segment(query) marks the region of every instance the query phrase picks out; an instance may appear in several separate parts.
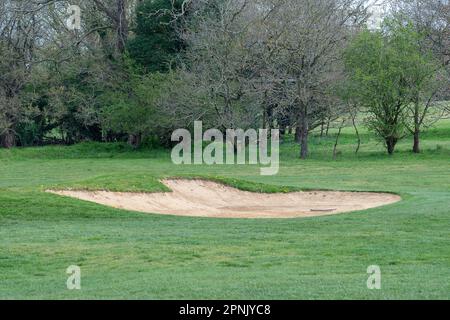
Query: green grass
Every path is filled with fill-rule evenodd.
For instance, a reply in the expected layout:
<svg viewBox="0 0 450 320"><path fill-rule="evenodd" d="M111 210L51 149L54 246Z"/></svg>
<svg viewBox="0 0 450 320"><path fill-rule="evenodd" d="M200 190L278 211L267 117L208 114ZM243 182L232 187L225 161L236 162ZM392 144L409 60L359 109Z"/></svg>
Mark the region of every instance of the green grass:
<svg viewBox="0 0 450 320"><path fill-rule="evenodd" d="M350 128L344 129L337 161L332 161L333 136L322 138L314 135L311 139L311 158L306 161L297 160L298 146L288 139L282 146L281 168L278 176L260 177L258 166L176 166L170 163L170 152L166 150L132 150L124 145L87 143L69 147L53 147L0 150L0 298L56 299L110 298L166 299L450 299L450 121L444 121L424 135L423 154L412 155L410 139L403 141L393 157L386 156L382 146L366 132L362 131L363 143L360 154L354 155L355 137ZM49 188L101 189L116 191L166 191L158 180L165 177L206 177L244 189L259 192L284 192L301 189L326 189L394 192L404 197L402 202L366 211L318 218L277 220L213 219L162 216L123 211L42 192ZM82 270L82 291L66 290L66 268L70 265L80 265ZM382 273L382 290L368 291L366 270L369 265L380 265Z"/></svg>

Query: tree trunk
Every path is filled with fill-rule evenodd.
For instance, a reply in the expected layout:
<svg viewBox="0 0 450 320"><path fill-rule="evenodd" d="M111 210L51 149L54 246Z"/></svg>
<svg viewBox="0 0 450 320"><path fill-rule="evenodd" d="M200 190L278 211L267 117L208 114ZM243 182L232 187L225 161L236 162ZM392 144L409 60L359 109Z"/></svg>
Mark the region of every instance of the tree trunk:
<svg viewBox="0 0 450 320"><path fill-rule="evenodd" d="M414 139L413 152L416 153L420 153L420 125L421 127L420 120L420 105L418 97L415 102L414 119Z"/></svg>
<svg viewBox="0 0 450 320"><path fill-rule="evenodd" d="M117 28L117 47L119 52L122 53L125 51L126 45L128 38L128 23L126 13L126 0L117 0L117 16L116 20Z"/></svg>
<svg viewBox="0 0 450 320"><path fill-rule="evenodd" d="M296 127L295 134L295 141L298 143L302 142L301 141L301 126L299 123Z"/></svg>
<svg viewBox="0 0 450 320"><path fill-rule="evenodd" d="M357 134L357 147L355 151L355 154L359 154L358 153L360 149L361 143L361 139L357 125L355 120L356 116L352 116L352 123L355 130L356 136Z"/></svg>
<svg viewBox="0 0 450 320"><path fill-rule="evenodd" d="M129 134L128 140L128 144L132 146L133 148L137 148L141 145L141 141L142 139L141 134Z"/></svg>
<svg viewBox="0 0 450 320"><path fill-rule="evenodd" d="M268 125L267 127L268 119L267 108L265 104L264 103L263 121L262 119L263 125L263 129L267 129Z"/></svg>
<svg viewBox="0 0 450 320"><path fill-rule="evenodd" d="M386 140L386 144L388 153L389 155L393 155L394 153L395 147L398 140L397 138L392 137L388 137L384 140Z"/></svg>
<svg viewBox="0 0 450 320"><path fill-rule="evenodd" d="M309 155L308 144L308 139L309 131L307 127L306 128L302 128L301 135L301 139L300 143L301 147L300 158L303 159L307 159L308 155Z"/></svg>
<svg viewBox="0 0 450 320"><path fill-rule="evenodd" d="M416 153L420 153L420 130L418 130L417 127L414 133L414 139L413 152Z"/></svg>
<svg viewBox="0 0 450 320"><path fill-rule="evenodd" d="M16 139L15 135L12 131L8 130L0 136L0 143L1 147L6 148L10 148L14 147L16 143Z"/></svg>
<svg viewBox="0 0 450 320"><path fill-rule="evenodd" d="M333 150L333 159L336 160L337 158L337 149L342 130L345 124L345 118L339 128L338 133L336 137L335 144Z"/></svg>
<svg viewBox="0 0 450 320"><path fill-rule="evenodd" d="M119 54L123 54L125 51L128 38L128 31L129 27L127 19L127 14L126 10L127 6L127 0L115 0L115 8L111 9L109 5L105 4L102 0L92 0L95 2L97 9L103 12L107 15L111 22L116 32L116 47Z"/></svg>
<svg viewBox="0 0 450 320"><path fill-rule="evenodd" d="M301 118L300 123L299 133L300 151L300 157L301 159L305 159L307 158L309 153L308 146L308 142L309 128L307 116L305 111L304 111Z"/></svg>

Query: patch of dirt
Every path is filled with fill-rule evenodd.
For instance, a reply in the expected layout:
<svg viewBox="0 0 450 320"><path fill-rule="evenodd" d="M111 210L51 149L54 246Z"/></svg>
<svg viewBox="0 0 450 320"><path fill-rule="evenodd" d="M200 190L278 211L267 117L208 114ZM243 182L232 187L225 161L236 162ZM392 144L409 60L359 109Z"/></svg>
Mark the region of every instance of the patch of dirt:
<svg viewBox="0 0 450 320"><path fill-rule="evenodd" d="M48 191L55 194L72 197L126 210L160 214L199 217L226 218L288 218L321 216L368 209L398 202L402 199L397 195L385 193L318 191L271 194L255 193L243 191L214 182L201 180L164 180L163 183L172 190L172 192L162 193L132 193L97 191Z"/></svg>

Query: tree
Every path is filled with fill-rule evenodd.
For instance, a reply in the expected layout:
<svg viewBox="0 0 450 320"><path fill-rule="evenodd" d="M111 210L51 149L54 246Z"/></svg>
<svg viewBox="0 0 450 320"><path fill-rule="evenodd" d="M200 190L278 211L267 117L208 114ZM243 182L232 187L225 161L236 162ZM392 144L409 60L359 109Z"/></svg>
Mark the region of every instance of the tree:
<svg viewBox="0 0 450 320"><path fill-rule="evenodd" d="M130 137L134 137L135 141L128 141L131 145L137 148L148 138L153 134L156 134L166 119L163 110L159 108L162 93L168 89L167 86L172 75L171 74L153 73L143 75L136 67L131 60L127 60L127 65L129 78L128 82L120 85L113 91L109 91L108 94L103 96L102 102L104 105L101 116L103 129L118 133L125 133Z"/></svg>
<svg viewBox="0 0 450 320"><path fill-rule="evenodd" d="M408 28L389 28L389 24L383 30L373 31L365 30L351 44L346 53L346 68L353 86L358 93L357 97L361 105L365 107L370 116L367 120L368 127L376 133L385 143L388 153L392 155L399 140L405 137L407 118L407 109L410 103L412 91L411 86L412 80L417 76L415 67L410 68L408 64L416 59L419 53L413 49L414 44L410 43Z"/></svg>
<svg viewBox="0 0 450 320"><path fill-rule="evenodd" d="M389 28L389 32L394 33L396 38L393 43L396 47L395 49L404 55L404 59L401 60L402 65L400 66L404 71L406 83L408 87L410 98L410 103L408 110L412 121L408 121L406 127L414 137L413 153L420 153L420 136L421 132L427 124L434 105L433 98L439 90L438 73L440 66L438 62L433 58L431 51L421 48L421 42L423 38L415 29L412 23L398 18L391 21Z"/></svg>
<svg viewBox="0 0 450 320"><path fill-rule="evenodd" d="M297 132L301 147L301 157L306 158L308 154L308 133L322 123L324 118L336 113L338 109L330 111L334 98L330 96L330 85L340 77L340 60L342 51L353 30L362 24L367 16L367 8L364 0L304 0L300 1L286 0L281 1L267 0L250 1L246 0L217 0L215 1L193 1L190 6L191 17L182 28L184 32L179 36L186 42L185 69L196 77L194 93L203 92L212 105L211 112L216 118L215 124L222 128L257 126L262 121L264 127L271 126L280 126L283 130L289 125L297 124Z"/></svg>
<svg viewBox="0 0 450 320"><path fill-rule="evenodd" d="M304 160L308 155L308 137L310 131L321 124L326 106L322 103L329 100L330 85L338 78L341 53L351 35L353 28L357 28L367 19L367 5L365 1L351 0L286 0L282 1L264 1L261 6L263 12L261 22L262 27L260 44L266 53L261 55L267 61L263 73L264 83L277 84L270 86L268 90L276 90L277 94L268 95L283 98L276 103L280 108L294 113L297 120L297 133L301 148L300 157Z"/></svg>
<svg viewBox="0 0 450 320"><path fill-rule="evenodd" d="M29 78L38 36L40 29L36 12L27 12L28 6L31 5L29 1L19 1L9 0L3 1L0 5L0 110L0 145L7 148L13 147L16 143L18 125L23 116L24 112L21 100L21 94Z"/></svg>
<svg viewBox="0 0 450 320"><path fill-rule="evenodd" d="M359 93L358 90L358 84L354 83L351 79L345 78L335 86L336 95L339 96L344 106L343 105L344 112L341 113L341 116L346 117L349 119L355 131L357 138L357 146L354 154L358 154L361 144L361 138L357 124L357 118L360 113L361 109L360 102L358 98Z"/></svg>
<svg viewBox="0 0 450 320"><path fill-rule="evenodd" d="M136 25L134 29L135 36L128 41L128 49L130 53L130 57L143 66L147 72L154 72L158 71L167 72L177 58L176 56L183 47L183 41L179 38L178 29L178 20L174 20L173 15L181 11L181 1L165 0L147 0L139 3L136 10Z"/></svg>
<svg viewBox="0 0 450 320"><path fill-rule="evenodd" d="M109 22L111 27L115 32L115 47L119 56L125 52L128 39L129 31L129 21L127 13L128 5L127 0L93 0L96 9L103 13Z"/></svg>
<svg viewBox="0 0 450 320"><path fill-rule="evenodd" d="M403 33L409 46L406 50L411 50L416 53L406 67L410 70L409 82L412 90L410 111L411 120L407 127L414 138L413 152L420 153L420 134L424 129L440 119L445 113L445 106L439 101L447 100L450 96L450 2L441 0L395 0L394 5L394 16L397 21L397 28L405 28Z"/></svg>
<svg viewBox="0 0 450 320"><path fill-rule="evenodd" d="M205 111L203 118L205 125L223 129L256 127L258 123L260 94L250 85L254 80L250 55L249 25L252 20L254 6L250 0L214 0L214 1L194 3L190 10L196 12L187 18L181 30L180 38L184 39L186 46L182 69L192 75L193 81L192 94L201 100L196 105L202 105L205 99L209 101L209 105Z"/></svg>
<svg viewBox="0 0 450 320"><path fill-rule="evenodd" d="M409 19L416 29L416 31L424 36L422 45L433 51L442 63L447 66L450 66L450 2L447 0L393 0L393 10L395 14L399 14Z"/></svg>

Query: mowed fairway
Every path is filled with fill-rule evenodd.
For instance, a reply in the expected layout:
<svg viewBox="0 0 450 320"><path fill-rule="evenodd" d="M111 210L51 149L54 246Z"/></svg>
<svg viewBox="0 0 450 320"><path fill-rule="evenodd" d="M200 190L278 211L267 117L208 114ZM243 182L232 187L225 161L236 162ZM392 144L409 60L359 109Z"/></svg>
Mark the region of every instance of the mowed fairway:
<svg viewBox="0 0 450 320"><path fill-rule="evenodd" d="M404 140L393 158L383 154L383 147L364 133L360 155L353 154L355 137L350 129L345 131L339 149L341 153L337 161L330 160L334 137L325 138L311 137L312 153L308 161L297 160L298 146L288 140L282 147L280 175L262 178L256 166L176 166L171 164L169 151L161 150L132 151L120 145L85 144L69 147L54 147L0 150L0 299L34 298L80 299L85 298L172 299L371 299L450 298L450 122L444 121L424 136L423 153L419 155L410 154L411 139ZM117 191L165 191L158 178L181 176L221 177L234 186L256 191L285 191L292 188L376 191L394 192L402 195L403 201L387 206L366 211L325 217L270 220L193 218L155 215L123 211L43 192L56 186ZM69 291L66 287L66 267L79 264L82 271L82 290ZM371 265L380 265L382 274L382 290L367 290L367 267Z"/></svg>

